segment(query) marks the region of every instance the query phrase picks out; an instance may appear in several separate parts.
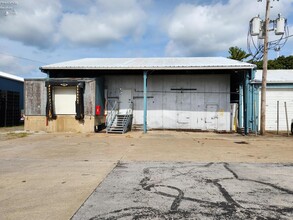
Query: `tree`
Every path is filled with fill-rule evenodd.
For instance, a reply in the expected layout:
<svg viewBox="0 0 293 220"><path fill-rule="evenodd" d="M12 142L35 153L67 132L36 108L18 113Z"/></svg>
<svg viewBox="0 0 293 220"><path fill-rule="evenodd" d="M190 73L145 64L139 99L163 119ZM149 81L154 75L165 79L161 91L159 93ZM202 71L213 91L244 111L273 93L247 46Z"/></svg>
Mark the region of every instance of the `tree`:
<svg viewBox="0 0 293 220"><path fill-rule="evenodd" d="M273 60L269 60L268 63L268 69L293 69L293 55L286 57L285 56L281 56ZM257 65L257 69L262 69L262 61L258 61L254 62L251 62Z"/></svg>
<svg viewBox="0 0 293 220"><path fill-rule="evenodd" d="M250 56L251 56L251 54L247 54L245 51L240 48L236 46L234 47L230 47L228 53L229 51L230 56L228 58L236 60L242 61Z"/></svg>

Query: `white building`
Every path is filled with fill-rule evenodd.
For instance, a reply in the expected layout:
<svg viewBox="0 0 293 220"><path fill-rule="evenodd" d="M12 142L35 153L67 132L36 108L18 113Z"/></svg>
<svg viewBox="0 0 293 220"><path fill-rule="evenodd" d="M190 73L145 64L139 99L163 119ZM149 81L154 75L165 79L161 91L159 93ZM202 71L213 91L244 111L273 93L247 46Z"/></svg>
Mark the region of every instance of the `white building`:
<svg viewBox="0 0 293 220"><path fill-rule="evenodd" d="M285 102L287 106L288 122L290 130L291 119L293 119L293 70L268 70L267 75L267 80L266 103L266 130L274 131L278 130L277 126L278 124L278 118L279 116L279 131L287 131L287 126L285 110ZM254 82L259 88L259 105L261 101L261 88L262 74L262 70L257 70L256 73ZM279 104L279 110L277 109Z"/></svg>

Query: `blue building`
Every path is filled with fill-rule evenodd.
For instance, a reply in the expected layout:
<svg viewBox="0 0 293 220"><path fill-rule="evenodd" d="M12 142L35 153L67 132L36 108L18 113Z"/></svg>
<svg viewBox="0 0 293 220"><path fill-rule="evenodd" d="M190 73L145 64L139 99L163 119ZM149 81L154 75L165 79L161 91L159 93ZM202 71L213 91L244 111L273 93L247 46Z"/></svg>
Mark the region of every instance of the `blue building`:
<svg viewBox="0 0 293 220"><path fill-rule="evenodd" d="M24 102L24 79L20 77L6 73L0 71L0 127L13 126L18 125L20 124L21 114L21 110L23 110Z"/></svg>

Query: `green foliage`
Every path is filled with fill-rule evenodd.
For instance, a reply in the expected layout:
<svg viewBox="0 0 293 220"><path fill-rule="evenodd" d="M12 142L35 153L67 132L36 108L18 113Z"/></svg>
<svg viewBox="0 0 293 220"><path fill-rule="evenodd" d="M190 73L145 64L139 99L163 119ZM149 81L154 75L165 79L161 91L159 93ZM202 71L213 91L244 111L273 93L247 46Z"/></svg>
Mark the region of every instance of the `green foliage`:
<svg viewBox="0 0 293 220"><path fill-rule="evenodd" d="M268 69L293 69L293 55L285 57L286 56L281 56L273 60L268 60ZM257 65L257 69L262 69L263 67L263 61L259 61L255 62L251 62Z"/></svg>
<svg viewBox="0 0 293 220"><path fill-rule="evenodd" d="M2 138L5 140L6 139L10 139L23 138L28 136L29 134L30 133L22 132L10 132L5 135L7 136Z"/></svg>
<svg viewBox="0 0 293 220"><path fill-rule="evenodd" d="M251 56L251 54L247 54L245 51L240 48L236 46L234 47L230 47L228 53L229 51L230 56L228 58L236 60L242 61L250 56Z"/></svg>

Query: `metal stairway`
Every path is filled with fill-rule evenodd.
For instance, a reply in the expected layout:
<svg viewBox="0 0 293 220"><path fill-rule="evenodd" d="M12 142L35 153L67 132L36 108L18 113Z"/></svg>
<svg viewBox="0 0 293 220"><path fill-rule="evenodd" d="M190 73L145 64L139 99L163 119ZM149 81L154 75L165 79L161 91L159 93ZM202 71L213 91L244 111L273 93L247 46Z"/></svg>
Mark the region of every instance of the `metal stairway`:
<svg viewBox="0 0 293 220"><path fill-rule="evenodd" d="M107 117L107 123L106 132L109 133L118 133L122 134L128 132L126 131L130 130L132 121L132 103L130 103L129 107L125 113L121 114L118 109L118 105L119 104L115 103L111 111Z"/></svg>
<svg viewBox="0 0 293 220"><path fill-rule="evenodd" d="M132 115L123 114L117 114L114 119L112 124L109 126L107 126L107 133L122 133L120 134L127 132L130 128L130 123L132 120Z"/></svg>

